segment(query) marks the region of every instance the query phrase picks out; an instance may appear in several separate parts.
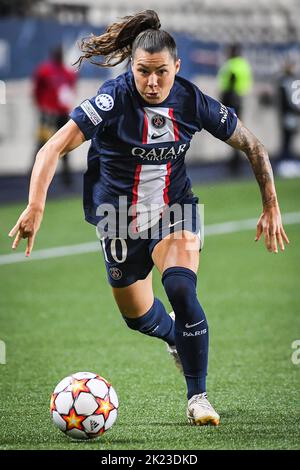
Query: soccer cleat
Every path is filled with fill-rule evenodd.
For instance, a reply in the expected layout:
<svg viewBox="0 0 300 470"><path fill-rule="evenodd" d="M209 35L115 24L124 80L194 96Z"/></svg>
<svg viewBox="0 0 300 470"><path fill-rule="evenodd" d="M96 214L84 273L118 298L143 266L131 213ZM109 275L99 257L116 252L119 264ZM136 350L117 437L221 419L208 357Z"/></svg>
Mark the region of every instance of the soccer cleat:
<svg viewBox="0 0 300 470"><path fill-rule="evenodd" d="M171 346L167 343L166 342L167 350L169 353L173 358L176 366L181 373L183 373L183 370L181 362L175 345L173 346ZM175 314L176 313L172 312L169 314L173 321L175 321Z"/></svg>
<svg viewBox="0 0 300 470"><path fill-rule="evenodd" d="M206 425L210 424L218 427L220 421L220 417L214 409L207 399L206 393L201 394L195 395L189 399L188 403L187 412L187 417L190 424L195 425Z"/></svg>

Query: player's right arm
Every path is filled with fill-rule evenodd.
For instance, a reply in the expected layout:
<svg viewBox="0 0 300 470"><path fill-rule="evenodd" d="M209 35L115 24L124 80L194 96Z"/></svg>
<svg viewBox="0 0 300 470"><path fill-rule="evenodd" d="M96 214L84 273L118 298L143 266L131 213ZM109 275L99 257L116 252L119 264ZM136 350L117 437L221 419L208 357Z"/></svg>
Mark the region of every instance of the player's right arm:
<svg viewBox="0 0 300 470"><path fill-rule="evenodd" d="M10 238L15 236L12 246L13 249L16 249L21 239L28 239L25 254L28 258L32 250L36 234L39 229L43 216L48 189L56 170L59 159L82 144L85 140L85 136L74 121L70 119L60 130L56 132L40 150L37 154L34 166L31 175L28 204L26 208L21 214L17 222L9 233Z"/></svg>

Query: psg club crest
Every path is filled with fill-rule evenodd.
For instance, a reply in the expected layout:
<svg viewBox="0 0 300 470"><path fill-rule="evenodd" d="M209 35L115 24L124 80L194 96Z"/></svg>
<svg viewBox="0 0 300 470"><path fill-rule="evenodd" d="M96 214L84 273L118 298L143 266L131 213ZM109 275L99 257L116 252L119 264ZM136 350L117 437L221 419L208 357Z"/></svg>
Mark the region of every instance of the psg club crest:
<svg viewBox="0 0 300 470"><path fill-rule="evenodd" d="M165 126L166 122L166 118L164 116L157 114L155 114L152 118L151 122L153 126L157 129L160 129Z"/></svg>
<svg viewBox="0 0 300 470"><path fill-rule="evenodd" d="M110 274L111 276L114 280L118 280L121 279L122 275L122 271L119 268L113 267L109 269Z"/></svg>

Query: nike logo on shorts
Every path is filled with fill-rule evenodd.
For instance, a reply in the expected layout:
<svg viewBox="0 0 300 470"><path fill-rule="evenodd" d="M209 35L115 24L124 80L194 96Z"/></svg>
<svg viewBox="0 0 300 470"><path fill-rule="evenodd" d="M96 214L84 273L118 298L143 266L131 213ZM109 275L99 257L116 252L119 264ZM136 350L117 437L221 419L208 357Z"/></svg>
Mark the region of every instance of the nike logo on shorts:
<svg viewBox="0 0 300 470"><path fill-rule="evenodd" d="M184 222L186 219L184 219L179 221L178 221L172 224L170 222L168 226L170 228L176 225L176 224Z"/></svg>

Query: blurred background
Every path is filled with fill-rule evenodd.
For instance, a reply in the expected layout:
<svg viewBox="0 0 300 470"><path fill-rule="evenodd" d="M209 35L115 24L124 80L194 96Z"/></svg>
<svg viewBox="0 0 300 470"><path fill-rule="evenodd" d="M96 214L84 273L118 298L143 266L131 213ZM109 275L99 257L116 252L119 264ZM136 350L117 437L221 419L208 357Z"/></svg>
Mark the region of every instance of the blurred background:
<svg viewBox="0 0 300 470"><path fill-rule="evenodd" d="M49 396L60 379L76 371L95 371L112 382L121 402L119 421L110 433L101 438L100 449L299 449L300 415L299 411L300 331L299 323L300 231L299 151L300 55L300 0L189 0L127 0L0 0L0 346L6 347L6 361L0 358L0 449L97 449L90 443L71 442L49 424ZM102 82L125 71L125 65L107 70L85 63L77 75L72 65L79 56L78 41L89 33L100 34L108 24L142 9L156 9L161 19L162 27L175 36L182 61L181 75L197 84L204 92L234 108L245 123L268 148L276 177L276 186L286 232L291 242L284 253L269 254L262 241L254 244L256 222L261 212L260 192L245 156L233 152L229 146L213 138L205 131L195 136L187 156L187 167L193 182L193 190L205 207L205 248L201 254L198 293L210 323L210 355L208 394L223 420L218 432L207 428L205 433L185 425L185 392L183 380L166 354L165 346L126 328L112 296L94 227L84 222L81 192L89 142L62 160L49 190L44 219L30 258L24 256L24 239L15 254L11 248L12 240L7 235L26 206L30 173L37 149L68 119L68 112L86 98L94 96ZM158 272L154 269L153 282L155 295L171 310Z"/></svg>
<svg viewBox="0 0 300 470"><path fill-rule="evenodd" d="M275 171L285 177L299 176L300 112L300 29L299 24L300 2L296 0L221 0L214 2L207 0L191 0L187 2L172 0L143 0L142 8L155 8L161 19L162 27L174 35L182 62L181 75L194 82L206 93L234 107L244 122L266 146L272 159ZM67 118L68 112L85 98L93 96L103 81L126 70L125 64L108 71L85 63L77 75L72 65L79 56L78 41L91 33L100 34L106 26L125 15L141 10L140 1L106 0L0 0L0 202L21 200L27 197L28 181L36 150ZM213 138L206 131L194 137L187 161L193 181L248 177L252 172L244 157L233 153L229 147ZM79 193L81 189L82 173L85 168L88 142L63 163L50 189L50 195L65 193ZM60 85L52 91L47 90L47 82L56 72L52 62L61 63ZM47 101L58 101L52 110L47 109Z"/></svg>

